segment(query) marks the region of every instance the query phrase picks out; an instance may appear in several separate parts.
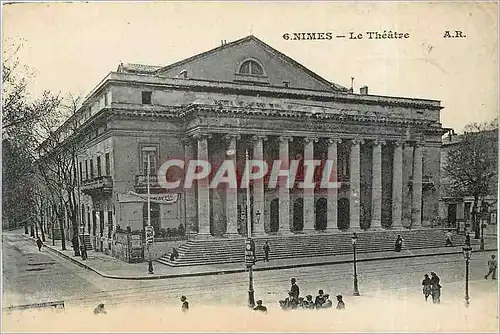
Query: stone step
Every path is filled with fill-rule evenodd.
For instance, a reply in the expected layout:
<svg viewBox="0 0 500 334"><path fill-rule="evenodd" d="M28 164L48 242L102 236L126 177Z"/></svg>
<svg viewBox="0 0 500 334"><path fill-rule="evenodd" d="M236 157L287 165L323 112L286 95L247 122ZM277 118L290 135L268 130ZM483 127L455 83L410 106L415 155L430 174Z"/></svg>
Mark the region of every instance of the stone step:
<svg viewBox="0 0 500 334"><path fill-rule="evenodd" d="M263 252L262 247L265 241L269 241L271 248L271 255L273 259L298 258L347 254L352 253L351 234L346 232L342 234L336 233L327 233L305 234L285 236L266 236L253 238L256 244L256 258L263 258ZM209 264L238 263L244 261L244 238L211 238L206 240L191 240L179 247L179 258L173 262L169 260L169 254L159 259L158 262L172 266L185 266ZM444 246L445 236L443 230L423 229L421 230L393 231L358 232L357 252L361 253L383 251L392 251L397 234L401 234L404 240L406 249L432 248ZM464 236L454 235L453 240L456 245L463 244Z"/></svg>

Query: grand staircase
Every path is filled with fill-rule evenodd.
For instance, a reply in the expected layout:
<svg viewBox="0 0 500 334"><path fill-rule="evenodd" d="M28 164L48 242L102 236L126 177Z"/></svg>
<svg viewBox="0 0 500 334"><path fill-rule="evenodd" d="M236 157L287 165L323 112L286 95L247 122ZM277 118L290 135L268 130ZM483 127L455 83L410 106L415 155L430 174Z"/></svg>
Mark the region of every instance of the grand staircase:
<svg viewBox="0 0 500 334"><path fill-rule="evenodd" d="M257 259L263 259L263 244L268 240L271 250L269 259L302 258L306 257L327 256L346 254L352 253L351 233L347 232L337 233L324 233L318 232L313 234L293 234L289 236L276 236L252 237L255 242ZM244 237L230 238L215 238L189 240L178 249L179 257L174 261L170 261L170 253L157 260L163 264L176 267L199 265L208 265L244 262ZM415 249L445 247L445 231L438 229L417 229L415 230L390 230L363 232L358 232L357 251L361 253L389 251L393 251L396 238L399 233L404 240L403 249ZM454 233L453 238L454 245L464 245L465 237Z"/></svg>

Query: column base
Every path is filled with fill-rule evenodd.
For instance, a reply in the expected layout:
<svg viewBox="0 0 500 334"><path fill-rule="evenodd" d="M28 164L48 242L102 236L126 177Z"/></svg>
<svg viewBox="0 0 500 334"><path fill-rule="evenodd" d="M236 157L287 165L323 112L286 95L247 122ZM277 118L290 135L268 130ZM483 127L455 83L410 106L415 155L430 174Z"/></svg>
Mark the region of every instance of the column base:
<svg viewBox="0 0 500 334"><path fill-rule="evenodd" d="M236 232L232 232L230 233L226 233L222 236L225 238L229 238L233 239L237 238L241 238L245 237Z"/></svg>
<svg viewBox="0 0 500 334"><path fill-rule="evenodd" d="M252 237L263 237L269 235L264 231L255 231L252 233Z"/></svg>
<svg viewBox="0 0 500 334"><path fill-rule="evenodd" d="M291 236L295 234L292 231L288 230L289 231L278 231L276 234L279 236Z"/></svg>
<svg viewBox="0 0 500 334"><path fill-rule="evenodd" d="M208 233L209 234L205 233L199 233L196 235L196 239L201 240L213 239L214 237L213 235Z"/></svg>
<svg viewBox="0 0 500 334"><path fill-rule="evenodd" d="M331 227L332 228L327 227L324 231L326 233L341 233L342 231L337 228Z"/></svg>

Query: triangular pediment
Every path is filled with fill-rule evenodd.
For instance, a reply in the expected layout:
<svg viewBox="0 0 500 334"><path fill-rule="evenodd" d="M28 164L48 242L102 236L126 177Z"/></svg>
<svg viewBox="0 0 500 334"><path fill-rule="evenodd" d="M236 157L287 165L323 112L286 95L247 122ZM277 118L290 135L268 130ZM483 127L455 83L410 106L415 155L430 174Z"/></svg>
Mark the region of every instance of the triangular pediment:
<svg viewBox="0 0 500 334"><path fill-rule="evenodd" d="M327 91L348 91L345 87L330 82L313 72L294 60L253 36L249 36L242 39L235 41L175 63L161 68L156 71L156 75L168 77L183 77L192 79L250 84Z"/></svg>

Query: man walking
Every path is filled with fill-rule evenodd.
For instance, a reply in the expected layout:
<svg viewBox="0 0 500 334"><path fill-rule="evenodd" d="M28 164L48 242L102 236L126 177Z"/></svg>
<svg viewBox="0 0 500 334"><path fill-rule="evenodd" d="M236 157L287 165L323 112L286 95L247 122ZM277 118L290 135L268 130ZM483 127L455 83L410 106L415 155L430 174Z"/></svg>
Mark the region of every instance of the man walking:
<svg viewBox="0 0 500 334"><path fill-rule="evenodd" d="M495 255L491 255L491 257L488 261L488 266L489 270L487 274L485 275L485 279L487 279L491 273L492 275L492 279L495 280L496 278L497 261L495 257Z"/></svg>
<svg viewBox="0 0 500 334"><path fill-rule="evenodd" d="M447 246L453 247L452 239L452 235L451 230L448 230L447 234L446 232L446 238L445 247L449 247Z"/></svg>
<svg viewBox="0 0 500 334"><path fill-rule="evenodd" d="M264 260L265 262L269 262L269 257L270 247L268 243L268 241L266 241L263 247L264 253Z"/></svg>
<svg viewBox="0 0 500 334"><path fill-rule="evenodd" d="M39 250L40 252L43 245L43 243L39 237L37 237L36 242L37 246Z"/></svg>
<svg viewBox="0 0 500 334"><path fill-rule="evenodd" d="M291 278L291 287L290 292L292 293L292 297L293 297L295 301L298 301L299 296L300 292L299 286L296 284L296 280L295 278Z"/></svg>
<svg viewBox="0 0 500 334"><path fill-rule="evenodd" d="M431 285L431 291L432 299L434 304L440 304L440 292L441 290L440 279L435 272L431 272L431 277L430 281Z"/></svg>

